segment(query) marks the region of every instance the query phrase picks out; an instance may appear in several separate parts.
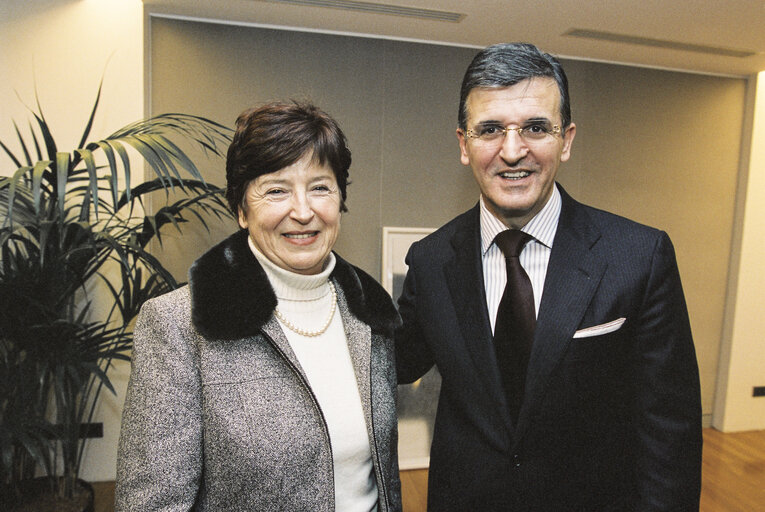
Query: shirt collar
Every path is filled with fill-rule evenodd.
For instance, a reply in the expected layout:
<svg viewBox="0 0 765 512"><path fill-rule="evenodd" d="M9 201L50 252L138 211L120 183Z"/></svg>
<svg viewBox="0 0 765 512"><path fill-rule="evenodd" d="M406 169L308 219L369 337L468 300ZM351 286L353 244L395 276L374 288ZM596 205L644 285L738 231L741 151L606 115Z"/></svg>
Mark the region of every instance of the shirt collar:
<svg viewBox="0 0 765 512"><path fill-rule="evenodd" d="M521 230L534 237L539 242L551 249L560 214L562 201L561 196L556 184L549 200L545 205ZM480 201L480 223L482 252L484 256L492 245L497 234L508 229L503 222L493 215L486 206L482 195Z"/></svg>

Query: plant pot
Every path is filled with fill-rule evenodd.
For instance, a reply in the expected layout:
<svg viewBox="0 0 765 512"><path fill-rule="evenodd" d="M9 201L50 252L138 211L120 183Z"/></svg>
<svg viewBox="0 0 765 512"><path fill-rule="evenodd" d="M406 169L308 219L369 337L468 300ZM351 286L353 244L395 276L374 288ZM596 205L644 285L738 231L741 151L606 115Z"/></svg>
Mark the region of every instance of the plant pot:
<svg viewBox="0 0 765 512"><path fill-rule="evenodd" d="M89 483L78 479L74 497L68 499L59 497L49 477L41 477L23 481L19 486L22 496L6 510L10 512L94 512L94 493L93 488Z"/></svg>

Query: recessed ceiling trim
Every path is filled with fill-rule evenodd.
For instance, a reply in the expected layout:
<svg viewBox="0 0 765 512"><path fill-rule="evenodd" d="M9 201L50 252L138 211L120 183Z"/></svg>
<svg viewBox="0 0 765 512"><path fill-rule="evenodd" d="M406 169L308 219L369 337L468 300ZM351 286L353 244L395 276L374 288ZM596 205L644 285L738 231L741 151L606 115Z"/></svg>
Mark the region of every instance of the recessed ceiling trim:
<svg viewBox="0 0 765 512"><path fill-rule="evenodd" d="M726 48L692 44L666 40L656 39L599 31L583 29L571 29L562 35L605 41L630 44L699 53L729 57L744 58L757 55L757 52L746 50Z"/></svg>
<svg viewBox="0 0 765 512"><path fill-rule="evenodd" d="M465 16L464 14L452 12L401 6L379 3L355 1L353 0L257 0L264 2L316 7L320 7L340 9L361 12L411 17L426 20L459 23Z"/></svg>

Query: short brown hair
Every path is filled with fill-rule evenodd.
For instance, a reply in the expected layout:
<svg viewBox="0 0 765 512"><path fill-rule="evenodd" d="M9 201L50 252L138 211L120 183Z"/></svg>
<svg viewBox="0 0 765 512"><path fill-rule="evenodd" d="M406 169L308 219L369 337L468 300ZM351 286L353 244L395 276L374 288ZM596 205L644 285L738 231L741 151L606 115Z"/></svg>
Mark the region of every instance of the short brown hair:
<svg viewBox="0 0 765 512"><path fill-rule="evenodd" d="M278 171L298 161L308 152L312 152L314 160L321 165L329 165L335 175L341 194L341 211L348 211L345 205L351 155L346 138L336 121L326 113L310 103L293 101L289 102L274 102L246 110L237 117L235 133L227 154L226 169L227 188L225 197L235 217L243 204L245 191L249 182L262 175Z"/></svg>

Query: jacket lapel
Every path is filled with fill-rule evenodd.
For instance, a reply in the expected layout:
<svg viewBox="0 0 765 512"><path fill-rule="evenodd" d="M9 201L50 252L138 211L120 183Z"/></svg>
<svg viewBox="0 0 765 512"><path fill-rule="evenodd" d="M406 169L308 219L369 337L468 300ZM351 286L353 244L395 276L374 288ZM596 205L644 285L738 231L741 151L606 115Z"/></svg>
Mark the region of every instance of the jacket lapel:
<svg viewBox="0 0 765 512"><path fill-rule="evenodd" d="M371 328L355 316L350 313L347 300L342 289L338 287L337 292L338 310L342 317L347 342L350 356L353 365L368 432L372 441L372 421L370 377L371 351Z"/></svg>
<svg viewBox="0 0 765 512"><path fill-rule="evenodd" d="M593 253L592 248L601 235L589 221L589 217L583 207L560 189L564 201L547 271L532 351L527 372L526 392L519 416L517 433L515 443L519 442L527 428L534 409L540 404L551 374L565 353L588 307L608 264Z"/></svg>
<svg viewBox="0 0 765 512"><path fill-rule="evenodd" d="M452 239L454 257L444 265L445 278L456 314L458 324L465 344L465 348L473 363L474 369L484 381L486 393L491 395L495 403L502 404L499 410L506 425L512 424L502 389L502 383L492 341L493 335L491 328L485 296L481 255L479 209L476 205L465 218L465 222L456 231Z"/></svg>
<svg viewBox="0 0 765 512"><path fill-rule="evenodd" d="M292 365L297 369L303 379L307 382L307 377L282 328L275 316L271 316L261 328L263 333L270 339L277 350L282 353L283 357Z"/></svg>

